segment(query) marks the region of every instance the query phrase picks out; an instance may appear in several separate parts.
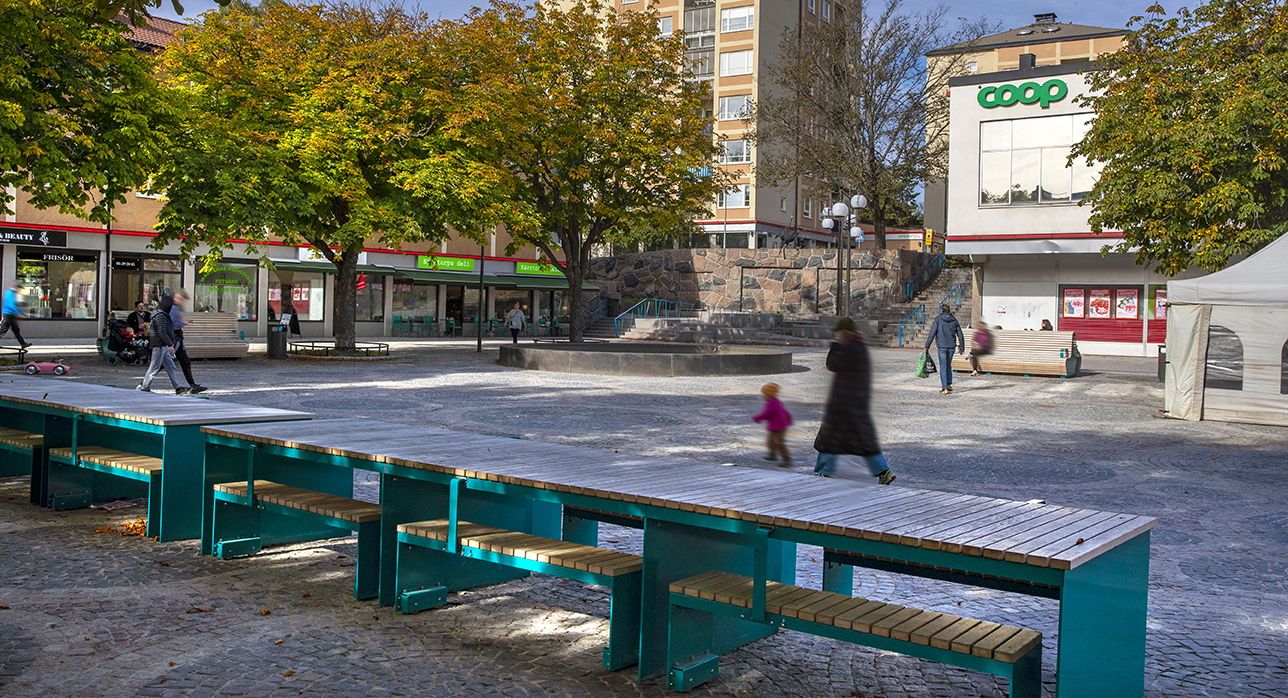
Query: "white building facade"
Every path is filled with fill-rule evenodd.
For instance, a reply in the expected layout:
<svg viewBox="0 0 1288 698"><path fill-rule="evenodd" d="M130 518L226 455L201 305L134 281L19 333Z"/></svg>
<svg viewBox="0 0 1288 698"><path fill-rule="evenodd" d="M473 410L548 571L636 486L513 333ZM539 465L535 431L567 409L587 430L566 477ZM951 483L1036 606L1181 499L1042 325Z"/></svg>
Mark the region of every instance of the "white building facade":
<svg viewBox="0 0 1288 698"><path fill-rule="evenodd" d="M1096 181L1097 172L1080 160L1069 165L1070 150L1085 134L1095 114L1076 99L1089 90L1081 72L1094 67L1089 63L1024 68L955 78L950 81L950 153L946 250L949 255L969 255L975 269L975 319L1009 330L1037 330L1045 318L1061 331L1074 331L1083 354L1154 356L1166 333L1166 277L1135 263L1134 254L1101 253L1102 248L1119 244L1122 235L1091 232L1088 207L1080 205Z"/></svg>

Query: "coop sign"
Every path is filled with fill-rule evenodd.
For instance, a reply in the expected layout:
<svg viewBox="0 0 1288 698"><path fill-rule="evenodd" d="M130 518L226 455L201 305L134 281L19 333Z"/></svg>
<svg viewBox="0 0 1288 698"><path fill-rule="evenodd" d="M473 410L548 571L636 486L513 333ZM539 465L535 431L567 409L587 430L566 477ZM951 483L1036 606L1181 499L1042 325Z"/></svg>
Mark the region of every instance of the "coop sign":
<svg viewBox="0 0 1288 698"><path fill-rule="evenodd" d="M977 100L982 107L987 108L1010 106L1018 103L1026 105L1039 104L1044 109L1049 108L1050 103L1059 102L1068 95L1068 86L1063 80L1053 79L1040 84L1036 82L1025 82L1018 85L1009 84L985 87L978 92Z"/></svg>

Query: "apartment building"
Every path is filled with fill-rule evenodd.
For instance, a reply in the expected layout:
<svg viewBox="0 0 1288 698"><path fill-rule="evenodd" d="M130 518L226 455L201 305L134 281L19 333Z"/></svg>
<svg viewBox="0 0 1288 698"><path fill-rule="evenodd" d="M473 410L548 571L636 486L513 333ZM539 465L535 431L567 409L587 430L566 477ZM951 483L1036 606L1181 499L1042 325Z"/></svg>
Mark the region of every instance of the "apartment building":
<svg viewBox="0 0 1288 698"><path fill-rule="evenodd" d="M805 246L825 247L836 244L836 235L821 226L820 211L827 203L808 194L807 180L774 187L758 185L753 174L759 153L746 136L748 125L744 122L747 106L772 88L768 68L780 59L780 44L786 32L795 31L800 24L840 22L846 7L831 0L659 0L651 6L660 12L659 32L666 37L682 31L694 77L711 85L710 98L704 109L715 120L714 135L725 140L725 151L718 165L734 175L731 190L716 200L712 218L696 221L704 233L678 244L688 247L761 248L781 246L784 238L798 237ZM898 246L901 234L908 237L905 246L920 245L920 231L891 231L892 244ZM617 0L619 12L649 7L648 0Z"/></svg>
<svg viewBox="0 0 1288 698"><path fill-rule="evenodd" d="M985 74L1020 70L1022 55L1033 56L1037 67L1077 64L1093 61L1100 55L1121 49L1127 30L1059 22L1055 12L1034 14L1034 23L983 37L970 45L958 44L948 46L926 53L932 73L937 63L943 65L950 56L955 60L961 75ZM932 181L925 184L924 197L925 226L937 232L946 231L951 224L948 218L948 181Z"/></svg>

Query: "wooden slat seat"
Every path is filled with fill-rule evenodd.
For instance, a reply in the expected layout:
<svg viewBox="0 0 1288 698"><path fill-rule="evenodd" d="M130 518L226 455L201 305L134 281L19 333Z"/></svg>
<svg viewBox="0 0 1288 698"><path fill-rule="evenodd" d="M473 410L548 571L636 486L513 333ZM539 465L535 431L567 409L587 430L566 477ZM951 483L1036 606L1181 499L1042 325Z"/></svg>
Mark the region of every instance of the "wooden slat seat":
<svg viewBox="0 0 1288 698"><path fill-rule="evenodd" d="M216 557L227 558L256 554L267 544L336 537L349 531L357 532L357 561L354 585L354 599L361 600L377 597L379 589L381 505L265 480L254 480L253 502L248 499L247 481L213 484L214 505L208 545ZM303 522L294 526L269 526L270 530L279 532L277 538L262 538L260 518L244 516L248 507Z"/></svg>
<svg viewBox="0 0 1288 698"><path fill-rule="evenodd" d="M101 465L113 469L145 476L149 476L162 470L162 459L130 453L104 447L90 446L81 446L76 451L76 455L79 461ZM72 448L56 448L49 451L50 456L70 461L72 457Z"/></svg>
<svg viewBox="0 0 1288 698"><path fill-rule="evenodd" d="M11 446L24 450L29 450L35 448L40 448L43 444L43 435L7 428L0 428L0 444Z"/></svg>
<svg viewBox="0 0 1288 698"><path fill-rule="evenodd" d="M459 521L457 534L460 545L572 569L577 569L611 577L642 570L642 558L636 555L527 534L520 533ZM441 519L398 525L398 532L446 542L448 538L448 520Z"/></svg>
<svg viewBox="0 0 1288 698"><path fill-rule="evenodd" d="M993 351L978 358L981 372L1066 377L1076 377L1080 364L1074 332L997 330L991 330ZM964 355L958 355L953 358L951 369L955 371L973 371L969 358ZM973 338L968 341L972 354L975 348Z"/></svg>
<svg viewBox="0 0 1288 698"><path fill-rule="evenodd" d="M254 495L260 501L288 508L301 510L352 523L361 523L380 520L381 510L379 505L343 497L290 486L265 480L256 480ZM216 491L243 497L246 496L248 488L246 482L234 482L213 485Z"/></svg>
<svg viewBox="0 0 1288 698"><path fill-rule="evenodd" d="M1041 633L1028 629L769 581L765 586L765 623L777 626L1010 677L1012 697L1040 697ZM715 614L747 618L753 606L753 578L722 572L708 572L671 583L670 671L669 687L685 691L715 677L718 663L704 634L713 624L701 614Z"/></svg>
<svg viewBox="0 0 1288 698"><path fill-rule="evenodd" d="M187 324L183 329L184 346L189 356L194 359L225 358L239 359L246 356L249 344L241 338L236 314L223 313L191 313L186 316Z"/></svg>
<svg viewBox="0 0 1288 698"><path fill-rule="evenodd" d="M608 647L604 648L602 664L606 669L615 670L635 664L639 658L640 611L642 600L642 558L636 555L458 520L455 541L450 540L450 522L447 518L398 524L397 587L397 607L406 614L445 605L447 592L513 579L517 576L513 570L542 573L608 587L610 591Z"/></svg>

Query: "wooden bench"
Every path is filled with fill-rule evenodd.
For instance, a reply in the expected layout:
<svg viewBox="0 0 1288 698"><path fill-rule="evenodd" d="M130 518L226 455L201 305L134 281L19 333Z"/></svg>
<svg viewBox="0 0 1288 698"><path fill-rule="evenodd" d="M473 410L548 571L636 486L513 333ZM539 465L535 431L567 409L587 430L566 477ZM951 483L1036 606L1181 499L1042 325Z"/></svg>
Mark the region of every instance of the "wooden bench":
<svg viewBox="0 0 1288 698"><path fill-rule="evenodd" d="M271 539L246 535L248 531L259 532L258 513L262 511L306 520L344 531L343 535L353 532L358 533L354 599L361 600L373 598L378 595L379 579L381 509L379 505L264 480L255 480L251 488L246 481L217 484L213 486L215 503L210 530L214 555L224 559L258 553L266 543L288 542L318 538L315 528L304 526L303 530L293 531L288 529ZM253 520L248 522L246 508L253 510Z"/></svg>
<svg viewBox="0 0 1288 698"><path fill-rule="evenodd" d="M229 358L240 359L247 355L248 343L240 337L237 315L226 313L192 313L186 315L187 325L182 328L184 345L189 357L195 359Z"/></svg>
<svg viewBox="0 0 1288 698"><path fill-rule="evenodd" d="M147 499L148 503L147 536L152 537L159 534L155 531L160 513L162 478L162 459L98 446L78 446L74 451L70 447L49 449L48 458L51 463L59 463L142 482L148 485ZM50 498L51 509L59 510L85 507L92 503L92 493L87 491L65 494Z"/></svg>
<svg viewBox="0 0 1288 698"><path fill-rule="evenodd" d="M469 582L435 575L454 575L473 561L551 575L610 588L609 645L603 650L603 667L614 671L638 662L642 572L643 562L640 556L462 521L456 521L454 540L448 518L398 525L398 559L397 564L398 608L407 614L444 605L448 591L474 585ZM428 552L431 558L426 560L415 555L417 551Z"/></svg>
<svg viewBox="0 0 1288 698"><path fill-rule="evenodd" d="M1074 332L1044 331L992 330L992 352L979 357L980 371L984 373L1019 374L1027 376L1057 376L1061 378L1076 377L1081 365L1081 356L1078 351ZM955 355L952 362L952 371L967 372L974 370L967 355ZM974 352L974 343L971 338L968 349ZM973 331L967 331L967 335L973 336Z"/></svg>
<svg viewBox="0 0 1288 698"><path fill-rule="evenodd" d="M753 578L722 572L709 572L671 583L668 661L668 686L684 692L717 676L718 660L713 643L713 616L730 616L1007 677L1012 698L1040 698L1042 635L1036 631L840 594L767 581L762 601L756 601Z"/></svg>
<svg viewBox="0 0 1288 698"><path fill-rule="evenodd" d="M21 460L13 462L8 459L0 460L0 477L19 475L34 475L39 471L40 455L43 448L43 435L9 428L0 428L0 450L7 451L22 456Z"/></svg>

